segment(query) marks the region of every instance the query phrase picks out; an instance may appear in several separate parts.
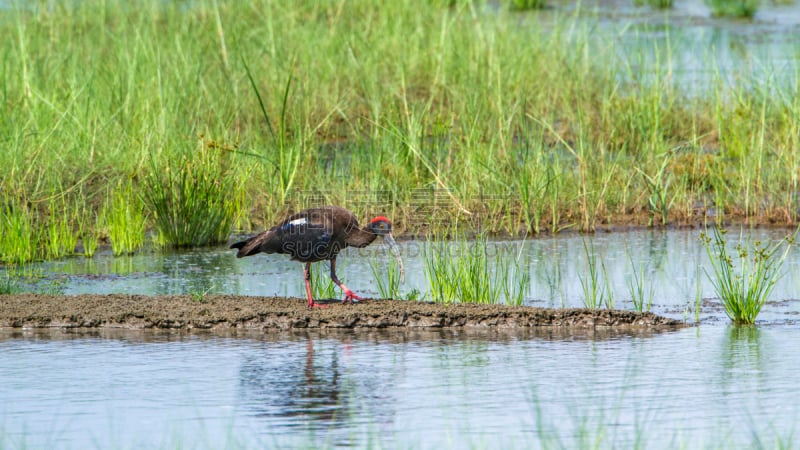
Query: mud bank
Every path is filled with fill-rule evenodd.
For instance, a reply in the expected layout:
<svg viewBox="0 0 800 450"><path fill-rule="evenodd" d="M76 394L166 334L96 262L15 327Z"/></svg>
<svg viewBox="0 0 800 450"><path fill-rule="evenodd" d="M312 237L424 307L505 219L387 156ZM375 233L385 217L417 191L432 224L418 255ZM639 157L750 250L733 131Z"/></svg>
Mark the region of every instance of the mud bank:
<svg viewBox="0 0 800 450"><path fill-rule="evenodd" d="M186 295L169 296L113 295L85 295L69 296L25 294L0 296L0 328L114 328L137 329L205 329L220 330L243 329L258 330L378 328L400 327L409 328L519 328L542 327L607 328L678 328L686 326L683 322L649 313L617 310L557 309L465 304L450 305L388 300L366 300L354 305L344 305L337 301L324 302L328 307L310 310L302 299L277 297L211 296L199 299Z"/></svg>

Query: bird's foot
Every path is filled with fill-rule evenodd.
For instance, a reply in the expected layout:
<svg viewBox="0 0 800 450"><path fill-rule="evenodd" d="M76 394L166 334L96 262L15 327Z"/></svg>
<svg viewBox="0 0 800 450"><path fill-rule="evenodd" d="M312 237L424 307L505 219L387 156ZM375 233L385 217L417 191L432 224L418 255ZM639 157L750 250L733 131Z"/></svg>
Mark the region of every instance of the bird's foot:
<svg viewBox="0 0 800 450"><path fill-rule="evenodd" d="M308 309L310 310L316 308L327 308L328 305L316 303L312 301L308 303Z"/></svg>
<svg viewBox="0 0 800 450"><path fill-rule="evenodd" d="M343 303L353 303L354 300L363 300L363 298L357 295L349 289L345 288L344 291L345 296L343 300Z"/></svg>

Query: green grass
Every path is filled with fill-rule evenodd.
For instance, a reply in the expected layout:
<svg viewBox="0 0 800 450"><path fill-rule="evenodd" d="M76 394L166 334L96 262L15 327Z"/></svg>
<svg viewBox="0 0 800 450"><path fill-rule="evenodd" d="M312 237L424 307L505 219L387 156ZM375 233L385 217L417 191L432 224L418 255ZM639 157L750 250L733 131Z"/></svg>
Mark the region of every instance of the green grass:
<svg viewBox="0 0 800 450"><path fill-rule="evenodd" d="M208 294L214 289L213 286L205 289L198 289L190 291L190 296L193 302L200 303L204 303L208 301Z"/></svg>
<svg viewBox="0 0 800 450"><path fill-rule="evenodd" d="M370 268L377 285L377 287L380 297L386 299L401 299L402 297L400 292L401 280L400 268L396 259L390 255L378 259L374 259L370 261Z"/></svg>
<svg viewBox="0 0 800 450"><path fill-rule="evenodd" d="M77 222L77 233L80 239L80 246L83 248L83 257L90 257L94 256L99 244L102 235L100 220L96 213L84 204L76 214Z"/></svg>
<svg viewBox="0 0 800 450"><path fill-rule="evenodd" d="M214 149L207 149L203 143L196 152L185 155L176 165L154 166L144 180L142 197L149 210L153 212L159 244L177 247L199 246L224 242L230 234L240 198L237 192L240 188L225 155Z"/></svg>
<svg viewBox="0 0 800 450"><path fill-rule="evenodd" d="M7 197L4 204L0 206L0 264L21 265L37 260L56 259L75 255L81 235L86 232L83 228L84 214L86 214L85 200L59 194L38 202L21 202L15 198Z"/></svg>
<svg viewBox="0 0 800 450"><path fill-rule="evenodd" d="M144 246L146 226L146 219L142 197L135 192L135 188L131 182L123 183L119 182L114 190L110 194L106 204L101 213L101 222L111 242L112 251L115 256L132 254Z"/></svg>
<svg viewBox="0 0 800 450"><path fill-rule="evenodd" d="M771 291L781 275L781 268L794 241L793 235L774 243L766 243L741 236L732 254L726 237L728 231L714 228L701 234L700 238L706 249L712 270L704 270L713 285L717 295L721 299L728 317L736 324L752 325L768 300Z"/></svg>
<svg viewBox="0 0 800 450"><path fill-rule="evenodd" d="M655 293L655 285L648 278L648 269L647 265L641 264L637 267L631 257L630 261L631 265L631 275L628 279L628 291L631 297L634 310L641 312L650 310Z"/></svg>
<svg viewBox="0 0 800 450"><path fill-rule="evenodd" d="M13 294L21 292L21 289L15 279L6 273L0 281L0 295L4 295Z"/></svg>
<svg viewBox="0 0 800 450"><path fill-rule="evenodd" d="M530 289L530 277L528 266L520 260L521 251L515 255L502 255L504 248L501 244L491 244L484 234L473 241L446 241L435 239L428 242L424 252L424 272L428 287L428 295L435 303L454 303L504 304L521 305Z"/></svg>
<svg viewBox="0 0 800 450"><path fill-rule="evenodd" d="M500 301L499 292L492 288L490 281L490 272L488 258L485 247L479 241L472 244L462 241L431 241L426 249L424 260L424 270L429 289L429 293L433 301L441 303L473 303L494 304Z"/></svg>
<svg viewBox="0 0 800 450"><path fill-rule="evenodd" d="M759 0L706 0L711 9L714 16L729 17L750 18L754 16L759 6Z"/></svg>
<svg viewBox="0 0 800 450"><path fill-rule="evenodd" d="M518 10L522 10L541 9L546 8L547 4L545 0L510 0L510 3L513 8Z"/></svg>
<svg viewBox="0 0 800 450"><path fill-rule="evenodd" d="M330 267L326 261L321 261L323 262L311 264L311 281L312 297L315 299L335 299L339 294L339 288L335 284L330 277ZM337 272L341 274L342 268L347 264L342 264L340 259L337 265ZM341 276L340 279L344 284L344 281ZM303 292L305 292L305 288L303 285Z"/></svg>
<svg viewBox="0 0 800 450"><path fill-rule="evenodd" d="M653 175L648 175L646 171L638 168L637 169L645 181L649 191L648 204L650 213L649 226L654 225L655 216L658 214L660 225L666 225L668 221L669 212L671 204L669 197L669 187L671 180L671 174L665 173L670 161L670 154L666 154L659 168Z"/></svg>
<svg viewBox="0 0 800 450"><path fill-rule="evenodd" d="M24 265L18 265L11 267L5 267L0 278L0 295L4 295L24 293L37 293L49 295L63 295L65 288L65 281L62 279L48 279L43 276L41 269L33 269Z"/></svg>
<svg viewBox="0 0 800 450"><path fill-rule="evenodd" d="M585 308L596 309L604 306L609 309L614 309L614 295L611 289L609 278L603 260L599 259L593 241L590 240L588 244L584 237L582 241L587 263L587 273L584 275L579 275L580 282L584 296L583 300Z"/></svg>
<svg viewBox="0 0 800 450"><path fill-rule="evenodd" d="M686 50L700 61L708 55L685 43L680 26L669 26L666 38L653 39L628 23L607 31L589 11L564 12L558 4L546 14L516 11L510 6L492 10L484 0L420 3L403 0L389 3L372 0L285 3L272 0L224 3L202 0L186 5L169 2L92 0L0 9L0 34L7 44L0 53L0 133L4 150L0 156L0 197L19 205L7 229L19 234L20 249L3 251L4 262L66 256L74 235L87 236L86 229L112 199L112 187L129 182L145 199L145 227L167 246L201 245L224 240L232 229L261 229L283 214L313 204L334 203L356 210L361 218L376 210L392 217L396 231L423 234L457 223L491 233L525 234L575 229L589 232L604 224L620 222L657 226L705 222L705 210L717 212L713 219L796 225L798 218L794 197L800 176L799 144L800 85L781 78L797 79L800 65L794 61L778 67L751 54L737 62L735 79L711 62L702 71L713 75L693 83L697 92L685 93L677 64ZM51 198L57 208L86 207L81 217L53 210L72 235L45 219Z"/></svg>
<svg viewBox="0 0 800 450"><path fill-rule="evenodd" d="M73 228L78 221L74 216L77 208L72 205L65 205L63 198L59 199L50 199L48 209L50 213L47 225L47 234L45 254L45 259L56 259L75 254L75 251L79 236Z"/></svg>
<svg viewBox="0 0 800 450"><path fill-rule="evenodd" d="M0 210L0 244L0 260L7 264L22 264L36 259L39 253L37 249L37 242L45 240L40 237L41 231L34 225L34 219L36 215L28 210L27 206L9 199Z"/></svg>
<svg viewBox="0 0 800 450"><path fill-rule="evenodd" d="M663 9L671 9L674 5L674 0L635 0L633 4L640 5L647 5L654 8Z"/></svg>

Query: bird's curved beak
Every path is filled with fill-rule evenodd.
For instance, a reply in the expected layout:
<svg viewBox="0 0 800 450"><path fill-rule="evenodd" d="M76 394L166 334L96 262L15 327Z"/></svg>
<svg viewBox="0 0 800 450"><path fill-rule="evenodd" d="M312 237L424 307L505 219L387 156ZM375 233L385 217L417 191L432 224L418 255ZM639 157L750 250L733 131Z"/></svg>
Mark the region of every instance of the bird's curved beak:
<svg viewBox="0 0 800 450"><path fill-rule="evenodd" d="M404 283L404 268L400 253L399 247L391 234L384 234L383 237L390 247L398 263L401 277L401 282Z"/></svg>

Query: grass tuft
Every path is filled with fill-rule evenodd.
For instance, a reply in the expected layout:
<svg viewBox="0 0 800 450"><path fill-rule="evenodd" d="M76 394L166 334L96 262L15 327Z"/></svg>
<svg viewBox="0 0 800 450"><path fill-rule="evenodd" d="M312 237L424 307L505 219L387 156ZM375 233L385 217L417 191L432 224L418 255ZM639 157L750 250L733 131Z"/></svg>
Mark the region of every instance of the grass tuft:
<svg viewBox="0 0 800 450"><path fill-rule="evenodd" d="M148 211L153 215L158 236L157 243L166 246L180 247L208 245L224 242L229 236L238 208L237 200L241 198L236 192L241 188L228 162L219 152L206 148L202 145L199 151L183 157L178 163L152 167L151 172L144 179L142 196Z"/></svg>
<svg viewBox="0 0 800 450"><path fill-rule="evenodd" d="M588 273L586 277L579 276L584 296L584 304L587 308L596 309L603 307L604 305L609 309L614 309L614 299L604 262L598 258L593 241L588 244L585 238L582 240L587 261L587 265Z"/></svg>
<svg viewBox="0 0 800 450"><path fill-rule="evenodd" d="M547 3L546 0L511 0L511 4L514 9L519 10L524 10L543 9L547 7Z"/></svg>
<svg viewBox="0 0 800 450"><path fill-rule="evenodd" d="M38 257L37 243L44 240L34 222L34 215L26 205L8 198L4 204L0 206L0 261L9 264L23 264L34 260Z"/></svg>
<svg viewBox="0 0 800 450"><path fill-rule="evenodd" d="M708 0L708 3L712 11L712 16L727 17L750 18L754 16L759 6L759 0Z"/></svg>
<svg viewBox="0 0 800 450"><path fill-rule="evenodd" d="M370 261L370 267L374 278L377 284L378 291L381 298L388 299L401 299L400 293L401 275L399 266L395 258L388 258L374 259Z"/></svg>
<svg viewBox="0 0 800 450"><path fill-rule="evenodd" d="M632 276L628 280L628 289L631 296L634 309L639 312L646 311L650 311L652 305L652 301L655 293L655 287L653 283L647 283L646 279L648 270L647 265L640 264L637 269L632 258L630 260L632 272Z"/></svg>
<svg viewBox="0 0 800 450"><path fill-rule="evenodd" d="M21 289L18 284L16 280L7 273L5 273L0 281L0 295L4 295L15 294L21 292Z"/></svg>
<svg viewBox="0 0 800 450"><path fill-rule="evenodd" d="M662 9L671 9L674 5L674 0L635 0L634 3L638 6L645 5L649 6L653 8Z"/></svg>
<svg viewBox="0 0 800 450"><path fill-rule="evenodd" d="M111 243L112 251L115 256L132 254L144 245L145 235L146 219L142 197L136 194L133 184L129 181L123 185L122 181L118 183L116 189L110 194L109 199L102 212L100 221L104 226Z"/></svg>
<svg viewBox="0 0 800 450"><path fill-rule="evenodd" d="M311 279L312 297L316 299L332 299L336 298L338 288L330 277L330 269L324 260L323 263L311 264ZM339 260L338 267L341 270L344 265ZM306 290L303 287L303 292Z"/></svg>
<svg viewBox="0 0 800 450"><path fill-rule="evenodd" d="M54 198L50 200L49 207L50 212L47 224L47 235L45 252L44 256L48 259L57 259L74 254L78 239L78 234L74 232L73 225L76 221L73 216L75 209L66 205L62 196L58 200Z"/></svg>
<svg viewBox="0 0 800 450"><path fill-rule="evenodd" d="M498 245L490 245L486 235L480 235L473 242L459 241L448 242L437 240L430 241L424 252L424 270L429 289L429 294L435 302L446 303L515 304L522 304L530 286L530 275L526 266L520 263L519 257L510 261L507 255L500 254L505 247Z"/></svg>
<svg viewBox="0 0 800 450"><path fill-rule="evenodd" d="M781 275L780 270L794 241L794 236L787 237L771 245L762 242L740 237L739 242L734 249L735 253L731 255L726 238L727 230L713 227L710 235L707 230L699 235L709 257L713 273L703 269L713 285L716 293L723 303L727 315L736 324L753 324L769 297L770 292Z"/></svg>

